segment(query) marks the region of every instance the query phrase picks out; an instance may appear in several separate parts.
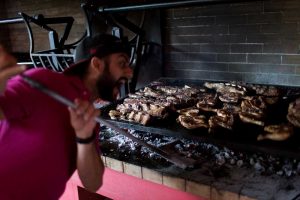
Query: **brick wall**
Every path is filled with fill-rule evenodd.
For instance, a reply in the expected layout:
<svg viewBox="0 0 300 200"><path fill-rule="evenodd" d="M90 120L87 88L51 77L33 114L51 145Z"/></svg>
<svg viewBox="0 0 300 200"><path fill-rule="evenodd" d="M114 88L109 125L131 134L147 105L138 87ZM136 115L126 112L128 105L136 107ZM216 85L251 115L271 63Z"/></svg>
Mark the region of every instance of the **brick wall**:
<svg viewBox="0 0 300 200"><path fill-rule="evenodd" d="M80 7L81 0L19 0L15 1L9 0L4 1L6 9L0 9L4 14L1 18L10 18L19 17L17 12L23 12L31 16L39 14L42 14L46 17L61 17L72 16L75 20L70 34L67 43L72 43L78 40L82 37L85 30L85 22L84 15ZM9 35L5 37L1 37L1 42L10 47L11 51L16 52L29 52L29 39L27 31L23 22L19 24L0 25L0 33L4 30L8 29ZM49 45L47 32L43 30L36 26L33 26L33 31L35 43L35 51L49 49ZM62 34L64 26L62 25L52 26Z"/></svg>
<svg viewBox="0 0 300 200"><path fill-rule="evenodd" d="M163 24L163 34L165 70L165 76L185 78L217 80L235 80L258 83L289 85L300 85L300 0L267 0L243 3L197 6L164 10ZM75 20L69 39L67 43L75 42L82 36L85 29L84 25L85 21L80 6L81 0L23 0L13 1L5 0L0 3L1 7L7 9L1 9L0 18L15 17L20 10L30 15L42 14L48 17L73 16ZM15 52L29 52L29 46L28 35L24 24L15 24L11 25L0 25L0 39ZM48 49L48 41L46 32L42 32L35 26L34 30L36 45L36 50Z"/></svg>
<svg viewBox="0 0 300 200"><path fill-rule="evenodd" d="M288 85L300 85L300 1L296 0L270 0L266 1L257 1L245 3L226 4L170 9L166 11L165 16L164 23L165 71L166 76L185 78L219 80L235 80L258 83Z"/></svg>
<svg viewBox="0 0 300 200"><path fill-rule="evenodd" d="M1 44L6 46L6 48L9 48L9 46L4 42L5 40L8 36L8 31L6 26L0 24L0 42ZM0 19L6 18L7 15L5 7L5 3L4 1L0 1L0 8L4 8L2 9L0 9Z"/></svg>

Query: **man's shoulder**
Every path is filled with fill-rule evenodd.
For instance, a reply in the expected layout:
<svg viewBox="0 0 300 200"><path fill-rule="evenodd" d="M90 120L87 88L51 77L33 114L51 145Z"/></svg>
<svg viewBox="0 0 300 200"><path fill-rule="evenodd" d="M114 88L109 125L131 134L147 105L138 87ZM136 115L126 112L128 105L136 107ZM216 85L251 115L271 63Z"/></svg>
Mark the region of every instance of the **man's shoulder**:
<svg viewBox="0 0 300 200"><path fill-rule="evenodd" d="M75 93L80 92L86 90L86 89L83 82L76 76L72 76L66 75L62 73L57 72L46 69L41 68L37 68L35 69L31 69L27 71L25 73L33 79L45 85L51 89L53 89L56 91L60 91L66 93L64 94L75 92Z"/></svg>
<svg viewBox="0 0 300 200"><path fill-rule="evenodd" d="M42 68L33 68L35 69L30 69L25 72L25 74L29 76L33 79L40 82L48 85L59 84L63 82L67 81L67 79L63 74L46 69Z"/></svg>
<svg viewBox="0 0 300 200"><path fill-rule="evenodd" d="M28 70L24 73L33 78L35 77L39 78L40 77L59 77L63 75L57 72L52 71L52 70L41 68L33 68Z"/></svg>

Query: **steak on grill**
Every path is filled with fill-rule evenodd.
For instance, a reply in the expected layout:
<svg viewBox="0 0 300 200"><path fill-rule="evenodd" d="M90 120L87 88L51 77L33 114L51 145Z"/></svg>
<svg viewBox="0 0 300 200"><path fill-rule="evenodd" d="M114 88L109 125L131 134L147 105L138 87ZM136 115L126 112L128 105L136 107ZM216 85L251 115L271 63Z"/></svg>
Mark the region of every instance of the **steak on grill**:
<svg viewBox="0 0 300 200"><path fill-rule="evenodd" d="M224 94L225 93L237 93L243 95L245 95L247 91L248 90L244 87L236 84L228 83L212 83L206 82L205 81L204 86L210 89L215 89L216 91L216 92Z"/></svg>
<svg viewBox="0 0 300 200"><path fill-rule="evenodd" d="M233 114L229 111L228 110L218 109L217 111L217 115L213 116L210 117L209 122L210 130L217 127L222 127L226 129L232 130L232 127L234 123L234 118Z"/></svg>
<svg viewBox="0 0 300 200"><path fill-rule="evenodd" d="M254 125L264 126L265 123L264 122L262 119L262 116L253 115L245 112L240 112L239 115L240 119L244 122L247 123L256 124Z"/></svg>
<svg viewBox="0 0 300 200"><path fill-rule="evenodd" d="M151 120L151 116L148 114L144 112L132 111L131 112L127 114L127 118L129 121L133 121L137 123L139 123L145 125L149 124L150 120Z"/></svg>
<svg viewBox="0 0 300 200"><path fill-rule="evenodd" d="M258 135L257 140L260 141L266 139L268 139L276 141L282 141L288 139L293 133L293 127L289 124L282 124L280 125L273 125L265 126L264 128L265 134L262 134Z"/></svg>
<svg viewBox="0 0 300 200"><path fill-rule="evenodd" d="M208 125L206 121L206 117L204 115L194 116L179 115L177 119L178 122L184 127L188 129L204 128L208 128Z"/></svg>
<svg viewBox="0 0 300 200"><path fill-rule="evenodd" d="M217 104L217 94L209 93L203 93L198 99L197 106L198 108L198 105L205 105L213 107L214 106Z"/></svg>
<svg viewBox="0 0 300 200"><path fill-rule="evenodd" d="M219 97L220 101L227 103L237 103L239 100L241 96L239 93L227 92L229 93L222 93Z"/></svg>
<svg viewBox="0 0 300 200"><path fill-rule="evenodd" d="M198 109L194 107L189 107L191 108L187 108L178 110L177 111L180 115L191 116L197 116L199 112L199 109Z"/></svg>
<svg viewBox="0 0 300 200"><path fill-rule="evenodd" d="M287 118L290 123L297 127L300 127L300 98L297 99L289 104Z"/></svg>
<svg viewBox="0 0 300 200"><path fill-rule="evenodd" d="M251 99L247 99L242 101L241 106L241 111L239 114L241 120L246 123L250 123L261 126L264 126L264 120L266 113L265 114L267 106L262 98L263 97L252 97Z"/></svg>

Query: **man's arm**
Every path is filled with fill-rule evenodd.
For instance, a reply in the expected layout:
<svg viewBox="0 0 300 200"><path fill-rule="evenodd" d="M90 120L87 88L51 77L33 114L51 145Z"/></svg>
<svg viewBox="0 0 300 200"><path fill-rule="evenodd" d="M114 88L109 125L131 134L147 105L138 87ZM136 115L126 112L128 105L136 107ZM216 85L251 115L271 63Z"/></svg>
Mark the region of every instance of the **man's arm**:
<svg viewBox="0 0 300 200"><path fill-rule="evenodd" d="M3 48L0 43L0 96L4 90L6 86L7 80L13 76L22 72L27 68L24 66L18 66L16 63L16 59ZM4 119L5 117L3 111L0 104L0 120Z"/></svg>
<svg viewBox="0 0 300 200"><path fill-rule="evenodd" d="M91 142L85 144L83 143L77 143L77 167L78 173L82 183L88 190L92 191L96 191L102 184L102 179L104 171L104 166L99 154L98 153L96 144L94 140L91 140ZM100 114L100 111L95 109L93 105L87 101L83 101L75 99L76 109L69 108L71 119L71 123L76 133L76 137L85 140L91 137L96 124L94 118Z"/></svg>

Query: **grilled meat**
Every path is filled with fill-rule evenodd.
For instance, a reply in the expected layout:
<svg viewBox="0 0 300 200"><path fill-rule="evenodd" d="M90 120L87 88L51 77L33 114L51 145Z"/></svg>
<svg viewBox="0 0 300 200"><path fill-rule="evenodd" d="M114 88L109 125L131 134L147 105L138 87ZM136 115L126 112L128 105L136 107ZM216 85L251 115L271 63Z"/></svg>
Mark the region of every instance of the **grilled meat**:
<svg viewBox="0 0 300 200"><path fill-rule="evenodd" d="M169 95L173 95L179 93L183 93L187 96L191 96L190 97L194 96L200 92L200 90L196 88L194 88L186 85L183 87L167 86L157 86L156 89L163 92L164 93Z"/></svg>
<svg viewBox="0 0 300 200"><path fill-rule="evenodd" d="M114 120L118 119L130 121L135 121L133 122L139 123L145 125L149 124L151 120L151 116L148 114L144 112L141 112L132 110L125 113L119 112L121 111L114 110L110 110L109 113L110 118Z"/></svg>
<svg viewBox="0 0 300 200"><path fill-rule="evenodd" d="M297 127L300 127L300 119L294 115L290 114L287 115L287 120L292 124Z"/></svg>
<svg viewBox="0 0 300 200"><path fill-rule="evenodd" d="M221 88L225 87L225 84L223 83L216 83L210 82L206 82L203 84L206 88L218 90L216 89Z"/></svg>
<svg viewBox="0 0 300 200"><path fill-rule="evenodd" d="M188 129L192 129L202 127L213 129L217 127L221 127L227 129L232 130L235 118L238 114L242 122L255 124L264 127L267 108L267 105L276 103L281 92L275 87L271 86L247 85L231 83L213 83L205 82L204 88L187 86L182 87L176 86L165 86L161 84L155 84L150 87L146 87L133 94L128 94L129 97L124 99L123 103L118 105L115 110L111 110L109 114L112 119L122 119L134 121L143 124L147 124L153 119L160 118L167 118L173 112L179 113L178 122ZM288 110L287 119L295 126L300 127L300 97L299 100L291 103ZM215 113L215 116L210 117L208 121L203 117L198 114L203 111L212 113L210 115ZM206 92L206 88L211 89L216 91ZM269 137L267 133L263 137ZM273 138L278 136L269 136ZM277 134L278 132L273 131ZM258 96L253 96L255 94Z"/></svg>
<svg viewBox="0 0 300 200"><path fill-rule="evenodd" d="M297 99L289 104L287 118L290 123L297 127L300 127L300 98Z"/></svg>
<svg viewBox="0 0 300 200"><path fill-rule="evenodd" d="M223 118L227 121L230 121L231 124L233 124L233 115L230 111L222 109L218 109L217 112L217 116L219 116Z"/></svg>
<svg viewBox="0 0 300 200"><path fill-rule="evenodd" d="M282 141L288 139L293 133L293 128L291 125L287 124L283 124L279 125L273 125L265 126L264 128L265 134L262 134L258 135L257 140L260 141L266 139L268 139L278 141Z"/></svg>
<svg viewBox="0 0 300 200"><path fill-rule="evenodd" d="M122 113L127 113L132 111L138 111L138 112L142 111L147 113L154 117L165 118L168 116L168 109L169 105L158 102L153 101L145 99L137 99L127 98L126 100L125 98L123 104L121 104L117 105L116 110L120 111Z"/></svg>
<svg viewBox="0 0 300 200"><path fill-rule="evenodd" d="M227 92L229 93L224 93L219 96L220 101L227 103L237 103L239 100L241 96L239 93Z"/></svg>
<svg viewBox="0 0 300 200"><path fill-rule="evenodd" d="M244 122L246 123L250 123L261 126L264 126L264 119L267 106L262 98L263 97L254 97L250 99L243 100L241 104L241 111L239 114L240 119Z"/></svg>
<svg viewBox="0 0 300 200"><path fill-rule="evenodd" d="M241 95L245 95L246 93L246 91L242 88L235 87L231 86L226 86L226 85L222 88L218 88L216 91L219 93L224 93L222 94L227 93L237 93Z"/></svg>
<svg viewBox="0 0 300 200"><path fill-rule="evenodd" d="M256 93L257 95L261 95L271 97L276 97L280 95L280 93L279 89L273 86L266 86L258 85L254 85L250 88L253 89Z"/></svg>
<svg viewBox="0 0 300 200"><path fill-rule="evenodd" d="M217 103L217 94L207 93L203 93L198 99L197 106L198 108L198 105L205 105L212 106L212 107L216 105Z"/></svg>
<svg viewBox="0 0 300 200"><path fill-rule="evenodd" d="M217 115L213 116L211 116L209 120L209 124L210 128L222 127L226 129L232 130L232 127L234 123L234 118L233 114L229 111L228 110L218 109L217 111Z"/></svg>
<svg viewBox="0 0 300 200"><path fill-rule="evenodd" d="M191 116L197 116L199 112L199 109L198 109L194 107L189 107L191 108L187 108L178 110L177 111L180 115Z"/></svg>
<svg viewBox="0 0 300 200"><path fill-rule="evenodd" d="M208 105L205 105L197 104L197 108L202 111L207 112L215 112L216 113L218 109L212 107Z"/></svg>
<svg viewBox="0 0 300 200"><path fill-rule="evenodd" d="M262 97L253 97L252 99L248 100L243 100L241 104L241 108L242 112L248 113L255 116L263 116L267 107Z"/></svg>
<svg viewBox="0 0 300 200"><path fill-rule="evenodd" d="M207 93L203 93L198 99L198 101L196 105L196 107L203 111L208 112L216 112L217 110L217 109L213 107L217 104L217 94Z"/></svg>
<svg viewBox="0 0 300 200"><path fill-rule="evenodd" d="M231 113L235 115L239 113L241 110L240 106L234 105L235 104L224 103L223 106L222 110L223 108L223 110L227 110Z"/></svg>
<svg viewBox="0 0 300 200"><path fill-rule="evenodd" d="M132 111L126 115L126 117L129 121L133 121L137 123L139 123L143 125L145 125L149 124L150 120L151 120L151 116L148 114L144 112Z"/></svg>
<svg viewBox="0 0 300 200"><path fill-rule="evenodd" d="M298 118L300 118L300 98L297 99L289 104L288 111L288 113L293 115Z"/></svg>
<svg viewBox="0 0 300 200"><path fill-rule="evenodd" d="M239 112L239 116L242 121L246 123L250 123L261 126L264 126L264 120L266 108L266 104L265 103L261 97L253 97L252 99L244 100L242 101L241 106L241 112Z"/></svg>
<svg viewBox="0 0 300 200"><path fill-rule="evenodd" d="M279 97L266 97L264 98L266 103L270 105L276 104L279 100Z"/></svg>
<svg viewBox="0 0 300 200"><path fill-rule="evenodd" d="M131 111L133 109L129 108L123 104L120 104L116 106L116 110L122 113L123 114L125 114Z"/></svg>
<svg viewBox="0 0 300 200"><path fill-rule="evenodd" d="M142 95L144 94L140 92L135 92L137 93L129 93L128 96L129 98L133 98L137 99L142 98L146 98Z"/></svg>
<svg viewBox="0 0 300 200"><path fill-rule="evenodd" d="M244 87L236 84L226 83L227 84L221 83L211 83L208 82L204 83L204 86L210 89L214 89L219 93L223 93L221 94L228 93L237 93L241 95L245 95L247 91L248 90Z"/></svg>
<svg viewBox="0 0 300 200"><path fill-rule="evenodd" d="M167 108L163 106L150 104L150 110L146 110L148 111L146 112L152 116L159 117L159 118L163 118L163 119L167 117L169 113L168 114Z"/></svg>
<svg viewBox="0 0 300 200"><path fill-rule="evenodd" d="M289 104L287 118L290 123L297 127L300 127L300 98L297 99Z"/></svg>
<svg viewBox="0 0 300 200"><path fill-rule="evenodd" d="M262 120L263 116L253 115L246 112L240 112L239 115L240 119L244 122L246 123L250 123L261 126L264 126L264 121Z"/></svg>
<svg viewBox="0 0 300 200"><path fill-rule="evenodd" d="M178 122L184 127L188 129L204 128L208 128L207 122L206 121L206 117L204 115L194 116L179 115L179 117L177 119Z"/></svg>
<svg viewBox="0 0 300 200"><path fill-rule="evenodd" d="M216 116L211 116L209 119L209 127L211 128L222 127L226 129L232 130L232 125L222 117L215 115Z"/></svg>
<svg viewBox="0 0 300 200"><path fill-rule="evenodd" d="M161 96L163 93L160 91L158 91L148 87L145 87L143 91L145 96L148 96L156 98Z"/></svg>
<svg viewBox="0 0 300 200"><path fill-rule="evenodd" d="M205 89L204 88L200 89L194 88L186 85L182 88L182 92L186 94L188 96L194 97L200 92L205 92Z"/></svg>
<svg viewBox="0 0 300 200"><path fill-rule="evenodd" d="M181 90L179 87L171 86L157 86L156 89L163 92L164 93L165 93L169 95L171 95L177 93Z"/></svg>
<svg viewBox="0 0 300 200"><path fill-rule="evenodd" d="M279 89L273 86L254 85L253 85L249 85L248 87L255 92L255 94L259 96L263 96L266 103L270 105L272 105L278 102L280 94L281 93Z"/></svg>
<svg viewBox="0 0 300 200"><path fill-rule="evenodd" d="M188 96L184 93L178 93L174 95L174 96L180 100L180 104L185 105L191 105L196 103L196 99L192 97Z"/></svg>
<svg viewBox="0 0 300 200"><path fill-rule="evenodd" d="M114 120L119 119L120 119L121 115L124 115L122 113L116 110L110 110L109 113L110 118Z"/></svg>

